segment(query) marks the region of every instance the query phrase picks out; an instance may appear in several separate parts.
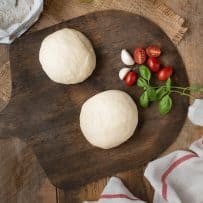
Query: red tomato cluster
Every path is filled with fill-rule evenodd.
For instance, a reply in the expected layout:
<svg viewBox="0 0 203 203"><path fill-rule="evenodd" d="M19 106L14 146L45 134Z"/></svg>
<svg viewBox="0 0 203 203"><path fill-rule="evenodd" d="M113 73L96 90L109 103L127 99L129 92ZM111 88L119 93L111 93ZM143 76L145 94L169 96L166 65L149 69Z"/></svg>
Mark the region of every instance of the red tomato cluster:
<svg viewBox="0 0 203 203"><path fill-rule="evenodd" d="M141 65L142 64L146 63L149 69L153 72L157 74L158 80L163 81L165 81L172 75L173 71L172 67L170 66L165 67L163 66L162 68L159 59L156 57L159 57L161 53L161 49L157 46L155 45L151 45L145 49L143 48L136 48L134 51L133 57L135 62L136 63ZM135 84L137 80L138 76L136 72L134 71L129 71L126 75L124 79L126 85L131 86Z"/></svg>

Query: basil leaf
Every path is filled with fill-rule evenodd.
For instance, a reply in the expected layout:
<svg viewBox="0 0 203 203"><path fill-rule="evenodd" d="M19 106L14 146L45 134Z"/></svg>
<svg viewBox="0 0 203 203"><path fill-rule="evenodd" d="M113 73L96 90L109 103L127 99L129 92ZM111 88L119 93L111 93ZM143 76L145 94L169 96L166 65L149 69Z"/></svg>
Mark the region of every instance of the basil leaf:
<svg viewBox="0 0 203 203"><path fill-rule="evenodd" d="M171 110L172 106L172 100L170 96L169 95L165 95L167 96L164 96L161 100L159 104L159 111L161 115L165 115Z"/></svg>
<svg viewBox="0 0 203 203"><path fill-rule="evenodd" d="M171 89L171 79L169 77L166 82L166 89L169 93Z"/></svg>
<svg viewBox="0 0 203 203"><path fill-rule="evenodd" d="M146 91L144 92L143 93L140 97L139 100L140 105L144 108L147 108L149 105L149 101L148 96Z"/></svg>
<svg viewBox="0 0 203 203"><path fill-rule="evenodd" d="M156 101L157 97L156 96L156 92L154 88L149 88L145 91L147 91L147 94L150 101Z"/></svg>
<svg viewBox="0 0 203 203"><path fill-rule="evenodd" d="M157 100L161 100L163 96L164 96L168 93L167 92L165 87L161 87L156 90L156 94Z"/></svg>
<svg viewBox="0 0 203 203"><path fill-rule="evenodd" d="M139 71L141 78L142 76L145 80L149 81L151 77L151 73L148 67L144 65L142 65L139 67Z"/></svg>
<svg viewBox="0 0 203 203"><path fill-rule="evenodd" d="M137 81L137 86L141 87L146 88L148 87L148 83L147 85L146 79L145 81L142 77L139 77Z"/></svg>

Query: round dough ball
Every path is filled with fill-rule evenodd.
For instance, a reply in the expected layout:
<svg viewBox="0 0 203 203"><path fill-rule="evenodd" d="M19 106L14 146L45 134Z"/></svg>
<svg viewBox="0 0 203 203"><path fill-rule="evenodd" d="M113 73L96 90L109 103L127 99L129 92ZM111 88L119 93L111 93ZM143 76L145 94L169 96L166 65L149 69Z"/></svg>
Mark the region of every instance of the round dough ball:
<svg viewBox="0 0 203 203"><path fill-rule="evenodd" d="M135 103L131 97L126 93L122 91L116 90L109 90L100 93L92 97L85 102L82 107L80 115L80 126L83 133L85 137L92 145L105 149L113 148L121 144L130 138L133 134L136 128L138 121L138 114L137 107Z"/></svg>
<svg viewBox="0 0 203 203"><path fill-rule="evenodd" d="M94 50L90 41L80 32L76 30L72 29L65 28L55 32L47 36L42 42L39 54L39 59L43 69L50 79L58 83L67 84L74 84L82 82L90 76L95 68L96 64L96 58Z"/></svg>

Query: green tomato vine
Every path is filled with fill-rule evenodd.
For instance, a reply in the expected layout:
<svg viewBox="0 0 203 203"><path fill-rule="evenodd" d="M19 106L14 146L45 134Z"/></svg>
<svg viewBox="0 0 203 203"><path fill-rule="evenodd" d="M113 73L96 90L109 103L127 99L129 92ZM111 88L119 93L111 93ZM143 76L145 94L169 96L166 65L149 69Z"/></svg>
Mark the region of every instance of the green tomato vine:
<svg viewBox="0 0 203 203"><path fill-rule="evenodd" d="M192 92L203 92L203 87L193 86L186 87L172 86L170 77L165 83L165 85L158 86L154 86L150 85L151 73L147 66L143 65L142 64L139 68L139 74L140 76L137 81L137 86L143 88L143 92L140 97L139 100L141 107L146 108L149 106L150 102L159 102L159 111L161 115L165 115L170 112L171 108L172 110L173 102L171 96L170 97L171 93L176 93L182 96L195 97L189 93Z"/></svg>

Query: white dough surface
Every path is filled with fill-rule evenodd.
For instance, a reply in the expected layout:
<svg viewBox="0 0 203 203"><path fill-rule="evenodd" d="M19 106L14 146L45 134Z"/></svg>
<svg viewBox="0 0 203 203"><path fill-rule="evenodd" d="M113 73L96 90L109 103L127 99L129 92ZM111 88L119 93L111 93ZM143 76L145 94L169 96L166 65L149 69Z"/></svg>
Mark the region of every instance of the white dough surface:
<svg viewBox="0 0 203 203"><path fill-rule="evenodd" d="M91 43L85 35L78 31L74 29L65 28L57 31L47 36L42 42L39 54L39 59L43 69L50 79L57 83L68 84L76 84L82 82L88 78L92 73L95 68L96 64L96 56L93 47Z"/></svg>
<svg viewBox="0 0 203 203"><path fill-rule="evenodd" d="M109 90L97 94L89 99L83 104L80 115L80 126L83 133L85 137L92 145L105 149L113 148L121 144L127 140L133 135L137 125L138 121L138 114L137 107L135 103L131 97L126 93L122 91L118 90Z"/></svg>

